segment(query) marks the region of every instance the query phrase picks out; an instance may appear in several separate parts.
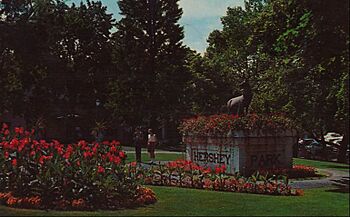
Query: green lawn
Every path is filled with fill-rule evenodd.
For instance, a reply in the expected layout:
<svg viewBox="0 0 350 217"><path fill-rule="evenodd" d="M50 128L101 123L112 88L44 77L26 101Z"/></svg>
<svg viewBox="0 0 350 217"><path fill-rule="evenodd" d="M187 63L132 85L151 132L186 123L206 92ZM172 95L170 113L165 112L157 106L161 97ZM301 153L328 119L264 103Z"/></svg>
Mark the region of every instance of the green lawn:
<svg viewBox="0 0 350 217"><path fill-rule="evenodd" d="M323 169L333 169L342 170L344 171L349 170L349 166L348 164L334 163L336 162L318 161L312 160L297 158L293 158L293 163L295 164L299 164L307 166L310 166Z"/></svg>
<svg viewBox="0 0 350 217"><path fill-rule="evenodd" d="M155 160L158 161L172 161L182 158L180 159L184 159L185 156L183 154L173 153L157 153L156 151L155 156ZM127 162L131 162L135 161L135 153L127 153ZM142 162L146 162L150 161L150 159L148 155L148 153L142 153L141 158Z"/></svg>
<svg viewBox="0 0 350 217"><path fill-rule="evenodd" d="M4 206L0 206L0 216L20 215L37 216L46 216L50 215L63 216L131 216L135 215L144 216L161 216L178 215L187 216L191 215L210 216L221 216L226 215L235 216L252 216L256 215L261 216L265 215L270 216L349 216L349 193L344 193L338 192L332 187L305 190L305 195L300 197L296 197L274 196L210 191L202 190L167 187L150 186L156 193L158 200L156 204L136 209L132 209L113 211L83 212L67 212L15 209ZM324 162L294 158L294 163L317 167L318 168L330 168L344 170L349 170L349 165L330 162ZM155 160L175 160L184 157L183 154L165 153L158 153ZM128 153L128 161L134 161L135 157L134 153ZM149 160L147 153L141 155L144 162Z"/></svg>
<svg viewBox="0 0 350 217"><path fill-rule="evenodd" d="M244 216L264 215L273 216L290 216L294 215L303 216L342 216L349 215L349 194L343 193L331 192L331 188L323 188L306 190L304 196L297 197L275 196L222 192L218 192L192 189L188 189L169 187L161 187L151 186L156 193L158 200L156 204L136 209L131 209L115 211L83 212L63 212L51 211L25 210L9 208L0 205L0 215L20 215L45 216L49 215L66 216L72 216L76 215L83 216L129 216L133 215L152 216L170 216L179 215L186 216L190 215L213 216L233 215Z"/></svg>

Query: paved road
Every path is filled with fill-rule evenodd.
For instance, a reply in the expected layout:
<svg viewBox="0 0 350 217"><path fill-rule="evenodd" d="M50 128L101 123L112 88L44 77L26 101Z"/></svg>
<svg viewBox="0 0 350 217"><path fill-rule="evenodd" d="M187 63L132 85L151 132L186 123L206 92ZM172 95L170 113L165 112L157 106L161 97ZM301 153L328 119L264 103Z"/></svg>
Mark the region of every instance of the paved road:
<svg viewBox="0 0 350 217"><path fill-rule="evenodd" d="M315 188L334 185L342 188L346 188L349 189L349 172L347 171L343 171L331 169L320 169L319 168L320 172L325 173L329 175L328 177L319 179L309 180L292 181L290 185L294 188L299 188L304 189Z"/></svg>
<svg viewBox="0 0 350 217"><path fill-rule="evenodd" d="M158 153L164 153L169 154L167 153L176 154L183 154L184 152L177 151L173 151L167 150L156 149L155 151L156 155ZM127 153L135 153L135 148L133 147L123 146L122 149L123 150ZM141 154L142 153L148 153L147 150L147 148L142 148Z"/></svg>

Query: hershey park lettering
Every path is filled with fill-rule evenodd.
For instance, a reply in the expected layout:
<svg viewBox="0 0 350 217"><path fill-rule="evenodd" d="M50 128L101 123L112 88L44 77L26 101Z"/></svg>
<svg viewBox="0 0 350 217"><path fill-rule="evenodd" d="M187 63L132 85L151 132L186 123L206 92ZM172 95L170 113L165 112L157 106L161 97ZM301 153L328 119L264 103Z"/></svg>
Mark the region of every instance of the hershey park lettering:
<svg viewBox="0 0 350 217"><path fill-rule="evenodd" d="M256 165L262 167L266 167L279 166L281 163L279 159L281 156L281 154L262 154L258 155L251 155L251 163L252 165Z"/></svg>
<svg viewBox="0 0 350 217"><path fill-rule="evenodd" d="M193 161L195 161L199 162L199 161L203 162L207 162L221 164L230 164L230 162L231 154L217 153L211 153L205 152L193 151Z"/></svg>

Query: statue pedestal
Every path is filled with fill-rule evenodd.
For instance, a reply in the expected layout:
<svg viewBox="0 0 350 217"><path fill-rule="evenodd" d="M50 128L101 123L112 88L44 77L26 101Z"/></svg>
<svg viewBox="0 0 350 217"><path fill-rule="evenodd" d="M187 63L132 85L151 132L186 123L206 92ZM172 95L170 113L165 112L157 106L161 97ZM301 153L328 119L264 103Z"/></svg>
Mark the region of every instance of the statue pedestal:
<svg viewBox="0 0 350 217"><path fill-rule="evenodd" d="M247 131L245 130L237 130L226 136L221 137L215 136L193 136L189 135L183 136L183 141L186 145L186 160L190 160L197 163L202 166L208 166L212 168L225 164L227 168L226 173L231 174L238 172L241 174L248 175L260 169L287 168L292 168L293 145L297 142L296 132L292 130L287 130L280 132L269 132L258 130Z"/></svg>

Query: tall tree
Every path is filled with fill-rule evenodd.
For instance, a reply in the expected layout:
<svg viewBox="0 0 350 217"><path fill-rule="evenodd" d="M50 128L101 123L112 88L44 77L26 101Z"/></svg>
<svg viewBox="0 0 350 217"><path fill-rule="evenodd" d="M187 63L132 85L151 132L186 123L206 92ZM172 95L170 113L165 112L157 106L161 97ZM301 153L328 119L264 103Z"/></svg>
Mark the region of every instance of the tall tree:
<svg viewBox="0 0 350 217"><path fill-rule="evenodd" d="M178 4L178 0L120 0L118 3L123 17L117 24L117 31L114 35L114 55L115 57L117 80L111 84L111 95L109 105L114 111L115 116L119 117L124 121L131 125L138 124L148 124L154 127L161 121L174 119L180 114L183 109L183 99L186 82L188 79L188 75L184 67L184 63L186 54L186 50L182 43L183 36L183 28L178 23L183 11Z"/></svg>

